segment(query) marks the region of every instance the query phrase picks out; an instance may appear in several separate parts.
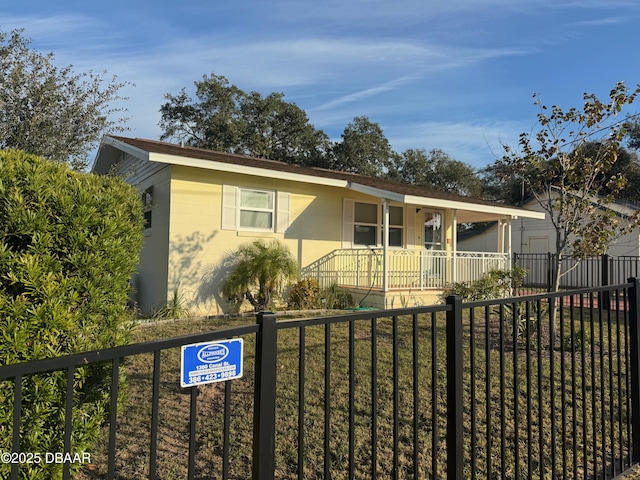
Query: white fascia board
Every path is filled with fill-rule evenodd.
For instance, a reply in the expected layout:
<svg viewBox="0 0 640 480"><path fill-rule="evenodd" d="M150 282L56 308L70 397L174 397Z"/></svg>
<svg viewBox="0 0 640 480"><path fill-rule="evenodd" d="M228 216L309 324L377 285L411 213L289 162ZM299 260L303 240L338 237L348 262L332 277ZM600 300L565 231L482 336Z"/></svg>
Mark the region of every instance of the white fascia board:
<svg viewBox="0 0 640 480"><path fill-rule="evenodd" d="M374 196L380 198L385 198L400 203L420 205L434 208L453 209L485 213L495 215L500 215L515 218L521 217L544 220L545 218L545 213L505 207L470 203L450 200L414 196L402 194L355 183L349 183L348 188L354 191Z"/></svg>
<svg viewBox="0 0 640 480"><path fill-rule="evenodd" d="M133 146L125 142L115 139L108 136L104 138L103 143L114 147L126 153L141 159L144 160L150 160L150 153L147 151Z"/></svg>
<svg viewBox="0 0 640 480"><path fill-rule="evenodd" d="M380 198L385 198L392 201L402 203L407 203L405 200L406 196L402 194L360 184L348 182L347 187L348 189L362 193Z"/></svg>
<svg viewBox="0 0 640 480"><path fill-rule="evenodd" d="M308 183L322 185L339 187L343 188L347 186L347 181L314 176L246 166L215 161L155 153L150 153L149 160L154 162L191 167L234 173L277 179Z"/></svg>
<svg viewBox="0 0 640 480"><path fill-rule="evenodd" d="M490 205L476 204L451 200L412 196L406 196L404 202L428 207L472 211L508 216L514 218L522 217L527 218L545 220L545 213L513 208Z"/></svg>

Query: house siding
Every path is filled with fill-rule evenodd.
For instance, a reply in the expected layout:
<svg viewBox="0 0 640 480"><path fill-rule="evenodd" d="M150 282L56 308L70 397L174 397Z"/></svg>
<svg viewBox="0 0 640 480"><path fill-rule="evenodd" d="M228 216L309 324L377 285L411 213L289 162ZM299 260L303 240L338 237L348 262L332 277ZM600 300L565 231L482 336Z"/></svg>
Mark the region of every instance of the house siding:
<svg viewBox="0 0 640 480"><path fill-rule="evenodd" d="M219 314L230 310L219 293L228 269L224 263L241 244L260 239L277 239L287 245L301 269L337 249L342 248L343 228L343 206L345 199L380 204L381 200L376 197L335 187L308 184L294 181L199 169L190 167L172 166L170 186L170 223L168 234L168 269L165 275L166 285L163 298L171 297L176 289L193 314ZM289 199L287 228L283 231L265 232L222 229L223 191L224 186L261 189L286 193ZM413 248L421 248L421 227L418 223L414 228L405 228L405 235L411 235L408 244ZM452 215L450 211L445 214L446 230L450 237ZM408 215L416 215L414 206L405 206L405 222ZM448 241L447 250L452 245Z"/></svg>
<svg viewBox="0 0 640 480"><path fill-rule="evenodd" d="M167 295L171 296L176 288L182 296L190 309L197 314L212 314L223 313L227 308L219 293L225 276L224 260L234 252L239 245L260 239L277 239L287 245L300 266L306 265L340 247L342 191L332 187L305 184L282 180L174 166L172 170L169 245L169 267L167 277ZM284 232L237 231L222 229L223 185L285 192L289 194L289 217L288 226Z"/></svg>
<svg viewBox="0 0 640 480"><path fill-rule="evenodd" d="M540 253L555 252L556 232L550 219L540 220L522 217L511 221L512 233L512 251L518 253ZM481 233L458 242L458 250L481 252L495 251L497 243L497 223ZM627 233L618 238L611 241L607 253L612 256L633 256L640 255L640 238L639 230L637 229L632 232ZM533 199L526 206L526 210L544 212L543 208Z"/></svg>
<svg viewBox="0 0 640 480"><path fill-rule="evenodd" d="M170 183L171 169L168 165L138 183L137 188L141 192L152 186L153 192L151 211L152 219L150 228L144 230L144 245L140 255L140 259L137 272L132 281L135 290L134 299L142 312L147 313L164 304L167 298L167 287L169 240L170 208L171 200Z"/></svg>
<svg viewBox="0 0 640 480"><path fill-rule="evenodd" d="M117 163L115 169L115 174L123 178L129 183L139 188L139 185L163 170L168 169L167 165L142 160L128 153L121 152L121 159Z"/></svg>

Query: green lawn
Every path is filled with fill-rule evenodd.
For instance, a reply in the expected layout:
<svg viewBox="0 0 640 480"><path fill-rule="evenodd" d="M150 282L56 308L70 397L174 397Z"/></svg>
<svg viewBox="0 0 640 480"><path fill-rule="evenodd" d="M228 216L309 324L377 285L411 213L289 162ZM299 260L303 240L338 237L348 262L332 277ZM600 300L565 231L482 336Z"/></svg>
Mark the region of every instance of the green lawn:
<svg viewBox="0 0 640 480"><path fill-rule="evenodd" d="M550 350L544 327L537 342L537 330L524 331L514 340L513 328L500 329L493 314L488 325L476 311L473 339L474 351L472 363L469 315L465 315L464 352L464 379L465 476L480 478L544 478L587 478L620 455L626 455L628 405L626 397L617 390L628 383L625 359L618 361L617 351L627 351L625 340L618 341L615 318L592 324L588 311L570 321L568 313L558 332L566 348ZM354 328L354 442L355 478L372 478L372 453L377 451L376 471L380 478L393 478L394 457L398 463L397 478L414 478L414 423L418 425L418 479L445 477L446 421L445 318L423 315L418 318L418 417L414 417L413 340L413 319L409 316L398 318L396 329L398 391L393 388L394 343L393 322L390 318L377 320L374 347L371 321L358 321ZM119 411L117 442L118 478L138 479L148 474L152 357L147 355L128 359L125 364L128 380L126 404ZM162 352L158 457L158 476L163 479L182 479L187 477L189 416L189 395L179 387L179 350ZM279 331L276 454L276 479L298 478L298 395L299 329ZM325 365L325 327L305 328L304 479L324 479ZM349 327L345 324L331 325L330 372L329 460L332 479L349 478ZM248 336L245 340L245 377L231 381L230 478L250 478L253 406L254 339ZM224 383L199 387L197 437L196 478L222 478ZM180 335L245 323L247 319L227 320L187 320L137 327L134 338L139 341ZM106 439L93 450L94 470L85 472L81 478L102 478L106 471ZM372 441L372 348L376 350L377 427ZM399 403L394 417L394 393ZM611 427L622 419L623 428ZM398 443L393 442L396 422ZM471 428L477 433L472 441ZM614 341L607 341L610 331Z"/></svg>

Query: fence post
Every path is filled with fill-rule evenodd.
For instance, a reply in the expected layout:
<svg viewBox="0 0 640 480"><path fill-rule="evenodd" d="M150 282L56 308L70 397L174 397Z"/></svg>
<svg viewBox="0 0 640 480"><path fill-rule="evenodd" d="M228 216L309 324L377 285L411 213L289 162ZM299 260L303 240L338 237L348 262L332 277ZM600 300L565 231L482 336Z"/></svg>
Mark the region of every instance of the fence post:
<svg viewBox="0 0 640 480"><path fill-rule="evenodd" d="M261 327L256 336L255 359L254 423L253 428L253 455L252 480L273 480L275 467L275 423L277 352L277 339L276 316L273 312L259 312L256 317L257 322Z"/></svg>
<svg viewBox="0 0 640 480"><path fill-rule="evenodd" d="M462 328L462 297L453 295L446 298L446 303L452 307L451 311L447 311L446 336L447 358L447 474L447 480L462 480L463 476L463 385L462 381L463 371L462 365L463 361Z"/></svg>
<svg viewBox="0 0 640 480"><path fill-rule="evenodd" d="M630 313L629 317L630 323L630 352L631 366L630 370L631 376L630 382L631 390L631 427L632 425L631 453L632 463L636 463L640 462L640 360L639 356L640 344L640 331L639 327L640 313L640 279L631 277L628 281L633 284L628 291Z"/></svg>
<svg viewBox="0 0 640 480"><path fill-rule="evenodd" d="M601 286L610 286L610 258L608 254L602 254L601 257ZM602 306L604 310L610 310L610 291L602 291Z"/></svg>
<svg viewBox="0 0 640 480"><path fill-rule="evenodd" d="M552 259L553 254L549 251L547 254L547 292L551 292L552 290L553 281L554 275L553 271L554 263L552 262L553 258Z"/></svg>

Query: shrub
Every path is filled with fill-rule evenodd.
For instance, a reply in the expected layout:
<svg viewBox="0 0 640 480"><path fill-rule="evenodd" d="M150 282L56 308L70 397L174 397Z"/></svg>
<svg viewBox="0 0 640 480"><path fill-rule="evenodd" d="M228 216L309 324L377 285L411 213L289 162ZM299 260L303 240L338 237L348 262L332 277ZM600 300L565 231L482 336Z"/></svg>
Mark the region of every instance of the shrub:
<svg viewBox="0 0 640 480"><path fill-rule="evenodd" d="M19 151L0 151L0 366L117 346L128 342L126 306L130 289L129 280L135 270L142 243L142 209L136 191L119 179L72 172L66 165L53 163ZM24 377L20 451L27 452L62 452L65 411L66 371ZM108 414L111 365L97 365L75 369L72 452L87 451ZM0 451L11 451L13 395L13 382L5 381L0 384ZM21 466L21 478L59 478L62 465L41 463ZM10 464L0 464L0 478L8 478Z"/></svg>
<svg viewBox="0 0 640 480"><path fill-rule="evenodd" d="M223 285L222 292L226 298L239 303L246 298L252 305L256 311L261 311L270 306L273 296L281 291L286 284L297 277L298 270L297 263L291 254L287 246L277 240L267 243L262 240L258 240L248 244L241 245L233 256L231 269Z"/></svg>
<svg viewBox="0 0 640 480"><path fill-rule="evenodd" d="M355 307L356 305L351 294L346 290L336 284L333 284L322 290L320 296L323 307L327 309L343 309Z"/></svg>
<svg viewBox="0 0 640 480"><path fill-rule="evenodd" d="M454 283L447 295L459 295L464 300L470 301L494 299L512 296L514 289L522 286L527 270L520 267L514 267L510 270L500 270L496 269L485 272L481 278L475 281Z"/></svg>
<svg viewBox="0 0 640 480"><path fill-rule="evenodd" d="M191 317L191 313L186 305L186 301L184 295L180 293L177 287L173 292L172 297L165 302L165 304L155 310L152 315L152 320L182 319L186 319Z"/></svg>
<svg viewBox="0 0 640 480"><path fill-rule="evenodd" d="M308 309L319 308L321 305L321 300L320 295L321 291L318 279L307 277L294 284L290 293L289 304L290 307L300 309Z"/></svg>

